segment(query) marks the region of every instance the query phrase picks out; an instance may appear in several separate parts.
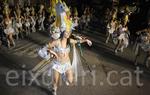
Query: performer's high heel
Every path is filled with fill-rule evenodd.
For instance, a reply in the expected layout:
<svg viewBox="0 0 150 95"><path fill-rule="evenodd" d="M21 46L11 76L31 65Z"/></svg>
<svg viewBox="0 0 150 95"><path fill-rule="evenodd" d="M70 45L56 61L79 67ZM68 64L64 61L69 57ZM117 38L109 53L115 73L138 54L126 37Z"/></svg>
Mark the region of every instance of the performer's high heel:
<svg viewBox="0 0 150 95"><path fill-rule="evenodd" d="M52 95L57 95L56 91L54 89L52 92Z"/></svg>
<svg viewBox="0 0 150 95"><path fill-rule="evenodd" d="M51 85L49 85L48 88L52 94L53 95L57 95L56 91L57 92L56 88L55 90L54 87Z"/></svg>

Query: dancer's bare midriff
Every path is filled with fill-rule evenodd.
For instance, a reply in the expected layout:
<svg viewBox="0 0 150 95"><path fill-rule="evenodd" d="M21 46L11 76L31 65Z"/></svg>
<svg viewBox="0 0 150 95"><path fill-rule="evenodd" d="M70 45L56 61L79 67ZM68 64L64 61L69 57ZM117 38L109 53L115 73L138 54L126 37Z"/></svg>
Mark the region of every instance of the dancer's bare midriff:
<svg viewBox="0 0 150 95"><path fill-rule="evenodd" d="M64 64L70 62L70 60L69 53L57 53L58 58L55 59L58 61L62 64Z"/></svg>

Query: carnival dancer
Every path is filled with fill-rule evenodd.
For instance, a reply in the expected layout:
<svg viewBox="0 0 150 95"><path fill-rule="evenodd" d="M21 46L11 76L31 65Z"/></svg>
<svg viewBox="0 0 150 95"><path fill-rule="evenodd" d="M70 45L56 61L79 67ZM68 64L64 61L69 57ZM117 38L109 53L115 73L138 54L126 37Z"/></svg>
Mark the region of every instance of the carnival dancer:
<svg viewBox="0 0 150 95"><path fill-rule="evenodd" d="M16 19L16 30L17 34L16 32L17 39L19 39L19 33L22 39L23 37L23 29L22 22L23 24L22 19L23 18L19 17L17 18Z"/></svg>
<svg viewBox="0 0 150 95"><path fill-rule="evenodd" d="M137 65L137 59L139 56L141 52L142 49L145 53L146 52L147 55L144 61L144 65L145 64L147 68L150 67L150 32L149 34L150 29L149 28L147 29L141 30L137 32L138 36L136 44L135 52L135 56L136 55L134 64Z"/></svg>
<svg viewBox="0 0 150 95"><path fill-rule="evenodd" d="M121 26L120 25L119 30L118 43L115 49L115 53L117 53L119 49L121 52L123 52L123 50L125 47L126 49L129 44L129 32L127 26Z"/></svg>
<svg viewBox="0 0 150 95"><path fill-rule="evenodd" d="M14 47L15 46L15 42L13 38L14 30L12 26L12 20L7 14L4 20L5 26L4 32L6 35L8 48L12 47L11 46L11 43Z"/></svg>
<svg viewBox="0 0 150 95"><path fill-rule="evenodd" d="M90 41L87 39L82 40L78 41L76 40L70 39L70 36L71 32L69 31L65 31L62 37L63 38L61 38L56 42L50 44L49 52L55 56L54 60L52 61L53 67L52 65L53 73L54 76L52 77L54 78L53 85L54 95L56 95L56 93L57 89L60 76L60 75L65 74L67 78L66 80L66 84L67 82L69 86L70 85L73 83L73 72L71 62L70 56L69 58L70 48L71 46L68 45L70 44L74 45L75 48L75 44L80 43L86 42L90 45L91 45L91 41Z"/></svg>
<svg viewBox="0 0 150 95"><path fill-rule="evenodd" d="M86 27L86 15L84 13L81 17L80 21L80 25L79 25L81 30L84 30Z"/></svg>
<svg viewBox="0 0 150 95"><path fill-rule="evenodd" d="M36 27L35 29L36 22L35 11L33 6L31 9L31 17L30 15L31 21L31 30L32 32L36 32Z"/></svg>
<svg viewBox="0 0 150 95"><path fill-rule="evenodd" d="M86 42L90 47L92 44L92 42L90 40L86 39L77 40L70 38L71 33L72 29L72 24L70 20L67 16L66 12L69 10L65 8L68 7L63 3L60 0L56 5L57 16L61 16L60 19L61 17L60 21L56 20L56 27L60 28L61 37L56 41L55 42L51 42L49 43L49 47L48 51L53 55L54 55L54 60L53 58L51 65L52 63L52 68L49 69L49 71L52 71L53 75L53 83L52 87L53 91L53 95L56 95L57 90L58 86L58 83L61 75L65 81L66 84L71 86L72 84L73 86L74 77L77 73L77 68L78 60L77 58L73 58L73 60L70 59L70 51L73 50L73 57L76 56L77 56L76 53L75 45L78 43L82 43ZM56 17L58 18L60 17ZM72 65L71 63L72 61ZM63 21L65 22L62 22ZM60 26L57 26L58 25ZM71 49L72 48L74 49Z"/></svg>
<svg viewBox="0 0 150 95"><path fill-rule="evenodd" d="M90 9L88 6L86 14L86 27L88 27L91 20L91 16Z"/></svg>
<svg viewBox="0 0 150 95"><path fill-rule="evenodd" d="M15 11L14 12L16 22L15 25L15 30L17 39L19 39L19 34L21 37L22 39L23 37L23 33L21 32L23 32L22 19L23 17L21 15L21 10L18 4L17 7Z"/></svg>
<svg viewBox="0 0 150 95"><path fill-rule="evenodd" d="M45 30L44 25L45 16L43 15L39 15L38 21L39 31L44 31Z"/></svg>
<svg viewBox="0 0 150 95"><path fill-rule="evenodd" d="M74 27L77 28L79 24L79 20L77 8L74 9L74 14L73 19Z"/></svg>
<svg viewBox="0 0 150 95"><path fill-rule="evenodd" d="M25 8L25 16L30 16L30 7L27 5Z"/></svg>
<svg viewBox="0 0 150 95"><path fill-rule="evenodd" d="M110 36L114 35L113 34L116 30L117 23L116 20L111 20L111 22L107 24L107 33L106 34L108 35L106 40L105 43L108 43Z"/></svg>
<svg viewBox="0 0 150 95"><path fill-rule="evenodd" d="M44 26L45 14L44 9L44 5L42 5L41 4L40 9L38 13L39 17L38 15L38 19L37 22L38 20L38 25L39 31L44 31L45 30Z"/></svg>
<svg viewBox="0 0 150 95"><path fill-rule="evenodd" d="M28 16L27 15L24 19L25 32L27 37L30 35L30 27L31 23L30 25L31 20L30 22L30 17Z"/></svg>

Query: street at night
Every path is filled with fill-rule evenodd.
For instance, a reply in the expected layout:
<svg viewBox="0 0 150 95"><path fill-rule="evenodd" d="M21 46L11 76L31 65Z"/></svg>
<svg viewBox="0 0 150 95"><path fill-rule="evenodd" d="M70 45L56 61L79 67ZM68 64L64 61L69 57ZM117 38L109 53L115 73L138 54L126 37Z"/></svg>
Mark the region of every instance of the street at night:
<svg viewBox="0 0 150 95"><path fill-rule="evenodd" d="M0 3L4 5L0 7L0 11L4 10L4 12L0 12L0 29L0 95L150 95L150 48L149 44L150 38L150 20L149 16L141 17L146 14L150 14L149 0L143 0L143 2L139 0L134 0L134 3L130 4L131 0L127 3L122 0L112 0L111 4L108 0L102 0L102 2L95 0L91 1L87 0L75 0L71 1L65 0L40 0L28 0L24 11L21 2L14 0L9 0ZM21 27L17 26L20 20L22 24ZM37 7L35 4L44 4ZM19 7L13 2L18 2ZM31 21L30 25L28 27L28 21ZM47 11L49 10L48 6L50 6L50 13ZM17 6L13 10L12 6ZM24 12L19 13L19 9ZM9 4L9 8L7 7L7 3ZM134 20L139 17L141 19ZM67 63L71 60L71 64ZM66 2L66 4L61 2L62 1ZM83 6L79 6L80 3ZM27 11L28 8L31 11ZM71 8L66 6L71 6ZM132 7L128 9L129 6ZM79 9L83 7L80 11ZM60 8L65 10L58 9ZM12 22L12 25L9 23ZM133 9L133 5L135 9ZM40 8L36 9L36 7Z"/></svg>

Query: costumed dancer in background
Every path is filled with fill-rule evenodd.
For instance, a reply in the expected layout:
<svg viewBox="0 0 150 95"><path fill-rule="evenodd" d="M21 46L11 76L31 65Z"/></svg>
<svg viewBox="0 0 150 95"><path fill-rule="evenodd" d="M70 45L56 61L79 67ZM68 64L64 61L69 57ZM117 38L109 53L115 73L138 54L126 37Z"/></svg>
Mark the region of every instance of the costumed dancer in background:
<svg viewBox="0 0 150 95"><path fill-rule="evenodd" d="M74 9L73 21L75 29L77 28L79 24L79 20L77 8Z"/></svg>
<svg viewBox="0 0 150 95"><path fill-rule="evenodd" d="M14 12L15 17L16 21L16 26L15 24L16 28L15 26L16 34L16 38L19 39L19 33L22 39L23 37L23 33L21 32L23 32L22 19L23 17L21 15L21 10L18 4L17 3L16 10Z"/></svg>
<svg viewBox="0 0 150 95"><path fill-rule="evenodd" d="M119 52L118 51L119 49L122 53L125 47L126 48L127 48L129 44L129 31L127 27L128 26L120 26L118 30L119 31L118 42L115 49L115 53Z"/></svg>
<svg viewBox="0 0 150 95"><path fill-rule="evenodd" d="M5 14L4 21L4 32L6 35L7 41L7 45L9 49L11 47L11 43L14 47L15 46L15 42L13 36L14 32L15 32L12 25L12 18L10 17L10 13L9 6L7 5L5 5L4 16Z"/></svg>
<svg viewBox="0 0 150 95"><path fill-rule="evenodd" d="M91 20L91 16L90 9L91 8L87 7L86 12L86 29L88 27Z"/></svg>
<svg viewBox="0 0 150 95"><path fill-rule="evenodd" d="M29 37L30 33L30 24L31 26L30 21L30 17L29 16L25 16L24 20L25 18L24 26L25 24L25 29L26 37Z"/></svg>
<svg viewBox="0 0 150 95"><path fill-rule="evenodd" d="M32 32L36 32L36 27L35 29L36 21L37 19L35 15L35 10L33 6L31 9L31 17L30 15L31 21L31 30Z"/></svg>
<svg viewBox="0 0 150 95"><path fill-rule="evenodd" d="M106 43L108 43L110 36L112 36L115 31L116 31L116 27L117 23L116 20L111 20L111 22L107 24L107 33L105 34L109 34L107 36L107 38L105 42Z"/></svg>
<svg viewBox="0 0 150 95"><path fill-rule="evenodd" d="M39 15L38 20L38 25L39 31L44 31L45 29L44 25L45 15L44 5L40 5L40 9L38 13L38 17Z"/></svg>
<svg viewBox="0 0 150 95"><path fill-rule="evenodd" d="M86 27L86 15L84 13L81 17L80 22L80 27L79 25L80 29L80 30L84 30Z"/></svg>
<svg viewBox="0 0 150 95"><path fill-rule="evenodd" d="M137 65L138 63L138 58L141 54L141 50L142 50L147 54L145 59L144 62L144 63L148 69L150 66L150 28L146 29L144 29L137 32L138 37L135 44L136 48L135 46L135 57L136 55L134 65Z"/></svg>

